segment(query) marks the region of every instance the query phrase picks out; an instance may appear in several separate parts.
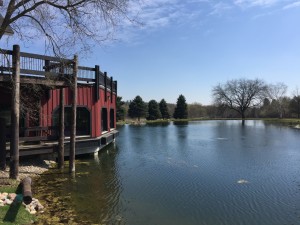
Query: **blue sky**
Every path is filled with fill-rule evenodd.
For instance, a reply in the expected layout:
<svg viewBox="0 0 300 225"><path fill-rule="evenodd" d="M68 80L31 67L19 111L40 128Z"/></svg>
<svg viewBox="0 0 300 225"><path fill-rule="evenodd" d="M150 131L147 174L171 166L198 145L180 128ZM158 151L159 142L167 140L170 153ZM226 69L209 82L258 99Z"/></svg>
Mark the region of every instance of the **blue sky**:
<svg viewBox="0 0 300 225"><path fill-rule="evenodd" d="M138 19L141 25L133 24L125 21L123 25L115 34L116 41L107 43L100 46L95 46L93 53L88 57L80 58L80 65L93 66L98 63L102 71L106 71L118 81L118 93L125 100L132 100L136 95L140 95L145 102L154 99L159 101L164 97L168 103L175 103L180 94L184 95L188 103L197 102L206 105L212 103L211 91L213 86L231 79L242 78L259 78L264 80L268 83L284 82L289 87L288 95L300 84L300 1L294 0L194 0L143 0L138 3L131 2L130 7L131 16L138 15Z"/></svg>

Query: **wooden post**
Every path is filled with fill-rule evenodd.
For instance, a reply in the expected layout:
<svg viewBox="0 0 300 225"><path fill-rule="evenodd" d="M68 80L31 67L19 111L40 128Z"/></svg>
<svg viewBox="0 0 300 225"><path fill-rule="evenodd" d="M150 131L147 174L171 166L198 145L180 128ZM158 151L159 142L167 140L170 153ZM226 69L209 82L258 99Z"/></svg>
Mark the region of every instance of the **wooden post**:
<svg viewBox="0 0 300 225"><path fill-rule="evenodd" d="M104 79L105 93L105 103L107 100L107 72L104 72Z"/></svg>
<svg viewBox="0 0 300 225"><path fill-rule="evenodd" d="M69 164L69 171L70 173L74 173L75 171L75 152L76 132L76 118L77 98L77 80L78 62L78 58L76 54L74 57L73 65L72 88L73 95L72 102L71 122L71 126L70 145Z"/></svg>
<svg viewBox="0 0 300 225"><path fill-rule="evenodd" d="M19 45L15 45L13 46L13 50L12 61L13 59L12 86L11 117L11 130L10 151L10 178L13 179L17 179L19 174L19 130L20 98L20 47Z"/></svg>
<svg viewBox="0 0 300 225"><path fill-rule="evenodd" d="M31 191L32 179L29 177L25 177L27 178L24 178L22 182L23 190L23 202L27 205L31 203L32 201L32 189Z"/></svg>
<svg viewBox="0 0 300 225"><path fill-rule="evenodd" d="M112 76L110 80L111 92L110 96L111 102L112 104L113 102L113 78Z"/></svg>
<svg viewBox="0 0 300 225"><path fill-rule="evenodd" d="M59 169L63 169L64 167L64 137L65 139L64 132L64 88L61 88L60 91L60 100L59 117L59 138L58 155L58 167Z"/></svg>
<svg viewBox="0 0 300 225"><path fill-rule="evenodd" d="M117 81L114 81L115 85L115 92L117 98Z"/></svg>
<svg viewBox="0 0 300 225"><path fill-rule="evenodd" d="M0 118L0 170L6 171L6 122L4 118Z"/></svg>
<svg viewBox="0 0 300 225"><path fill-rule="evenodd" d="M99 99L99 87L100 79L99 74L100 72L99 65L95 65L95 101L96 103Z"/></svg>

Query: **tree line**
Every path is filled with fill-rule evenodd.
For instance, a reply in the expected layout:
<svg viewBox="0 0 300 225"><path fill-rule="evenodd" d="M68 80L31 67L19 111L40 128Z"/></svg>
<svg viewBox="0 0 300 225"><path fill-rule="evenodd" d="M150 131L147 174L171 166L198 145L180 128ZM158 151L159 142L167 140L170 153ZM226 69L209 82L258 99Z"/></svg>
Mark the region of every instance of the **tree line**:
<svg viewBox="0 0 300 225"><path fill-rule="evenodd" d="M213 104L209 105L204 105L197 103L187 104L184 96L180 95L177 100L177 104L171 104L162 99L159 103L154 100L149 101L148 103L144 102L140 96L136 96L133 100L126 102L122 101L122 97L118 97L117 106L117 120L123 120L128 117L137 119L144 118L148 120L166 119L173 118L177 119L194 118L239 118L243 119L248 118L300 118L300 92L298 88L293 91L292 96L287 96L287 87L284 83L266 84L263 80L257 79L234 79L217 85L212 88Z"/></svg>
<svg viewBox="0 0 300 225"><path fill-rule="evenodd" d="M123 120L127 117L136 118L139 122L141 118L145 118L148 120L168 119L172 117L176 119L188 119L188 106L185 98L182 94L178 97L176 105L173 108L173 105L169 104L163 98L159 103L155 100L150 100L148 103L144 102L142 98L138 95L132 101L126 102L122 101L122 97L118 96L117 99L117 120Z"/></svg>

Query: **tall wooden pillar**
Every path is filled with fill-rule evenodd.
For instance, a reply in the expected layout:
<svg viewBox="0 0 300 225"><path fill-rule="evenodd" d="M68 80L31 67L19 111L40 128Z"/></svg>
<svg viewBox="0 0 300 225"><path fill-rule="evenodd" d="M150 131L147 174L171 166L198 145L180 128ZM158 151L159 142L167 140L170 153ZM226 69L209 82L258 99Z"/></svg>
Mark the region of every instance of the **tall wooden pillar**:
<svg viewBox="0 0 300 225"><path fill-rule="evenodd" d="M105 100L104 100L106 103L107 99L107 72L104 72L104 79L105 93Z"/></svg>
<svg viewBox="0 0 300 225"><path fill-rule="evenodd" d="M11 130L10 151L10 178L13 179L17 179L19 174L19 125L20 103L20 46L18 45L14 45L13 48L13 53L12 57L13 63L12 68L13 66L12 77L12 93L11 110Z"/></svg>
<svg viewBox="0 0 300 225"><path fill-rule="evenodd" d="M99 65L95 65L95 85L94 83L95 87L95 102L97 102L98 101L100 97L99 92L100 76L99 77L100 72L100 68Z"/></svg>
<svg viewBox="0 0 300 225"><path fill-rule="evenodd" d="M77 80L78 62L78 58L76 54L74 57L73 64L72 88L72 92L73 96L72 101L71 123L71 127L70 144L69 166L69 171L70 173L74 173L75 171L75 152L76 132L76 118L77 98Z"/></svg>
<svg viewBox="0 0 300 225"><path fill-rule="evenodd" d="M6 122L4 118L0 118L0 170L6 170Z"/></svg>
<svg viewBox="0 0 300 225"><path fill-rule="evenodd" d="M111 103L113 103L113 77L111 77L110 82L111 91L110 96Z"/></svg>
<svg viewBox="0 0 300 225"><path fill-rule="evenodd" d="M59 115L59 137L58 154L58 167L59 169L63 169L64 167L64 137L65 139L64 132L64 88L61 88L60 91L60 99L59 104L60 102Z"/></svg>

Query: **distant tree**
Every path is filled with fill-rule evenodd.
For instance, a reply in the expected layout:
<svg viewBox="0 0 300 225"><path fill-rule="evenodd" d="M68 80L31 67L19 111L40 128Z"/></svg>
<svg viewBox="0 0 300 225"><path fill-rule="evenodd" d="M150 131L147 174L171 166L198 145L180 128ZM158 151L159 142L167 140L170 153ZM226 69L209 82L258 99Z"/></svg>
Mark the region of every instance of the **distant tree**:
<svg viewBox="0 0 300 225"><path fill-rule="evenodd" d="M273 100L273 105L277 111L280 118L283 118L284 110L284 105L285 99L284 99L287 89L287 85L286 85L283 83L276 83L278 84L274 84L268 85L268 90L267 92L270 99Z"/></svg>
<svg viewBox="0 0 300 225"><path fill-rule="evenodd" d="M291 112L291 113L295 113L297 114L297 118L300 118L300 92L298 88L297 87L293 93L293 97L290 102L289 107L289 108Z"/></svg>
<svg viewBox="0 0 300 225"><path fill-rule="evenodd" d="M269 98L265 97L263 101L263 103L261 107L260 106L259 115L261 117L270 117L268 118L274 117L276 113L273 106L271 100L270 102Z"/></svg>
<svg viewBox="0 0 300 225"><path fill-rule="evenodd" d="M138 118L138 120L139 122L141 117L145 117L147 113L147 106L145 102L144 102L140 96L136 96L134 100L129 103L128 116L132 118Z"/></svg>
<svg viewBox="0 0 300 225"><path fill-rule="evenodd" d="M188 113L186 100L184 96L182 95L180 95L177 100L177 102L173 116L176 119L186 119L188 117Z"/></svg>
<svg viewBox="0 0 300 225"><path fill-rule="evenodd" d="M241 116L243 121L245 118L245 113L248 108L257 106L261 104L266 94L266 87L265 83L261 80L257 79L253 80L247 79L237 79L228 81L224 84L220 84L214 87L212 91L214 98L215 104L225 106L238 112Z"/></svg>
<svg viewBox="0 0 300 225"><path fill-rule="evenodd" d="M297 118L300 118L300 96L295 96L291 99L290 103L289 108L291 112L292 113L293 113L297 114Z"/></svg>
<svg viewBox="0 0 300 225"><path fill-rule="evenodd" d="M163 99L162 99L159 104L160 114L161 112L161 117L164 119L169 119L170 117L170 115L166 101Z"/></svg>
<svg viewBox="0 0 300 225"><path fill-rule="evenodd" d="M188 104L188 112L189 118L200 118L204 116L205 114L205 112L203 106L199 103L191 103L193 104Z"/></svg>
<svg viewBox="0 0 300 225"><path fill-rule="evenodd" d="M154 100L150 100L152 101L149 101L148 106L148 113L147 120L153 120L160 119L161 117L161 112L160 112L158 103Z"/></svg>
<svg viewBox="0 0 300 225"><path fill-rule="evenodd" d="M123 100L122 102L122 97L118 96L117 98L116 105L116 117L117 121L122 120L126 119L125 118L125 110L124 106L125 102Z"/></svg>

